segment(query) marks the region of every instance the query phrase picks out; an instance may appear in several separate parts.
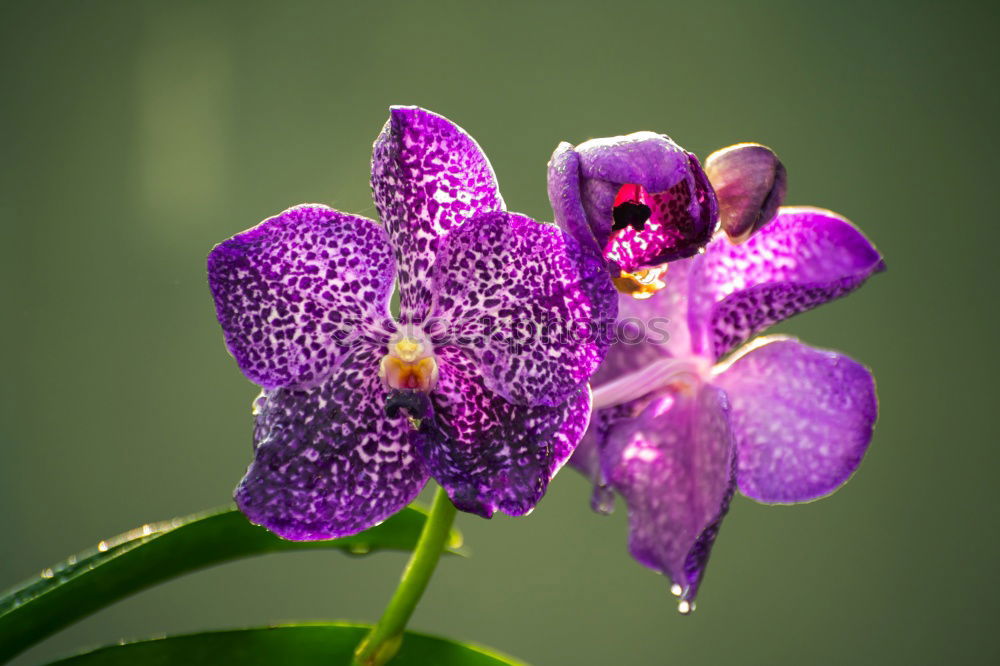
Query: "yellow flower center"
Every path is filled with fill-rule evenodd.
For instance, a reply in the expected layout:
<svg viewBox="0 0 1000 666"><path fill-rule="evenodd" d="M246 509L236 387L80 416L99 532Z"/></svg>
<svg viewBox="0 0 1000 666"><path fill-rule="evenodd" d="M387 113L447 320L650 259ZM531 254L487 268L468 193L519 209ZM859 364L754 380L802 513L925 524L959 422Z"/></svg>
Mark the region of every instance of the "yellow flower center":
<svg viewBox="0 0 1000 666"><path fill-rule="evenodd" d="M621 293L629 295L638 300L648 299L667 285L661 278L667 271L668 263L661 266L629 273L622 271L619 277L613 279L614 286Z"/></svg>
<svg viewBox="0 0 1000 666"><path fill-rule="evenodd" d="M408 326L404 328L390 340L386 355L381 359L379 375L390 389L415 390L428 392L435 387L438 376L438 366L433 353L433 347L420 331Z"/></svg>

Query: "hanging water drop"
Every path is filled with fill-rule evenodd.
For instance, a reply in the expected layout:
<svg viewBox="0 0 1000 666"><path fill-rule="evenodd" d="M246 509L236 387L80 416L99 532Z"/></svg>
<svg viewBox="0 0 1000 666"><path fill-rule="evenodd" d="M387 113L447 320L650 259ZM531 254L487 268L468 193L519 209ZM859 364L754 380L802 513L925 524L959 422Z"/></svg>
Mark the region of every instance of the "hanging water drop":
<svg viewBox="0 0 1000 666"><path fill-rule="evenodd" d="M677 596L675 597L680 597L683 591L682 587L678 584L674 583L676 584L671 585L670 591L672 595Z"/></svg>
<svg viewBox="0 0 1000 666"><path fill-rule="evenodd" d="M680 601L678 605L678 612L683 615L687 615L695 610L695 604L685 599Z"/></svg>
<svg viewBox="0 0 1000 666"><path fill-rule="evenodd" d="M591 499L591 507L594 512L604 515L609 515L613 512L614 506L614 492L608 485L602 484L597 484L594 487Z"/></svg>
<svg viewBox="0 0 1000 666"><path fill-rule="evenodd" d="M353 543L348 546L348 550L351 554L356 555L365 555L371 552L370 545L366 543Z"/></svg>

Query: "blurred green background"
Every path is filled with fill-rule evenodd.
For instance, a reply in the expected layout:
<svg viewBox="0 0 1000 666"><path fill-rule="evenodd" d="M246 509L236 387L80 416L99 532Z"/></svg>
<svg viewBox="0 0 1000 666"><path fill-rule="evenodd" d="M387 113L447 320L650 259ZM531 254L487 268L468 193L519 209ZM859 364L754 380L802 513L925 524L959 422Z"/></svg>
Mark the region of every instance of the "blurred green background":
<svg viewBox="0 0 1000 666"><path fill-rule="evenodd" d="M759 140L777 149L790 173L789 202L829 206L856 221L887 256L889 270L851 297L794 319L782 327L814 344L843 350L875 369L882 411L871 450L855 479L831 499L792 508L769 508L738 498L721 532L694 616L679 617L665 580L628 557L624 510L607 519L589 513L587 482L567 470L529 519L459 519L475 557L443 564L412 624L418 629L492 645L540 666L618 664L987 664L1000 657L998 505L995 366L997 219L998 22L993 3L557 2L437 3L4 2L0 22L0 282L3 326L0 410L0 588L109 536L140 524L224 503L249 461L252 387L225 352L206 284L203 260L213 244L294 203L315 201L374 216L368 185L370 146L392 104L418 104L447 115L471 132L491 156L510 208L549 220L544 166L555 143L648 129L662 131L701 156L738 140ZM353 560L325 552L267 557L198 574L137 596L74 627L21 657L21 665L125 637L303 619L376 619L406 559L400 554Z"/></svg>

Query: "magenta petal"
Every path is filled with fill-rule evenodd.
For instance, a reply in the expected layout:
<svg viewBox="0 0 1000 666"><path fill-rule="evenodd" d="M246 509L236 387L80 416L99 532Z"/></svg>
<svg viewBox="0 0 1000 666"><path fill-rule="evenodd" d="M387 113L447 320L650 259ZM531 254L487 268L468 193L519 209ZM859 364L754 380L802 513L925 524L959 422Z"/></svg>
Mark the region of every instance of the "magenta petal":
<svg viewBox="0 0 1000 666"><path fill-rule="evenodd" d="M372 220L339 212L315 203L293 207L217 245L208 256L208 278L226 343L242 371L252 381L268 389L290 386L307 387L322 382L357 337L388 316L387 304L394 280L394 263L386 232Z"/></svg>
<svg viewBox="0 0 1000 666"><path fill-rule="evenodd" d="M495 212L474 219L442 240L434 268L433 285L436 295L433 329L469 351L478 360L488 387L515 404L559 406L584 385L604 357L609 341L599 333L611 327L617 307L617 295L599 259L581 252L574 239L554 225L542 224L515 213ZM458 340L477 330L483 335L478 339Z"/></svg>
<svg viewBox="0 0 1000 666"><path fill-rule="evenodd" d="M853 291L870 276L885 268L881 255L856 227L843 217L820 208L780 208L778 216L742 245L734 245L721 236L710 243L704 255L697 259L692 276L689 319L695 352L720 357L746 340L777 322Z"/></svg>
<svg viewBox="0 0 1000 666"><path fill-rule="evenodd" d="M374 145L371 180L375 203L381 220L389 233L399 266L402 319L417 323L425 317L430 300L428 276L436 253L438 239L476 215L505 209L494 172L486 156L472 137L448 119L419 107L392 107L390 117Z"/></svg>
<svg viewBox="0 0 1000 666"><path fill-rule="evenodd" d="M586 386L580 388L563 403L553 407L529 407L511 404L487 389L478 373L476 363L455 347L439 348L440 373L438 385L431 395L443 439L423 438L417 446L431 474L446 490L458 509L490 518L497 509L511 515L523 515L531 511L545 493L549 482L570 457L584 433L590 414L590 394Z"/></svg>
<svg viewBox="0 0 1000 666"><path fill-rule="evenodd" d="M426 483L427 473L411 446L411 427L404 416L387 417L382 407L386 393L378 376L379 351L372 349L360 349L351 354L323 385L307 390L280 389L262 394L256 401L255 458L236 491L237 504L252 522L262 525L284 538L294 540L321 540L355 534L388 518L414 499Z"/></svg>
<svg viewBox="0 0 1000 666"><path fill-rule="evenodd" d="M878 410L874 380L868 369L844 355L810 347L791 338L763 338L739 356L716 378L715 383L726 391L732 406L731 418L738 449L738 481L740 490L744 495L765 503L791 503L807 501L829 494L845 483L861 462L870 442Z"/></svg>
<svg viewBox="0 0 1000 666"><path fill-rule="evenodd" d="M709 384L665 392L648 404L638 418L623 421L611 429L601 458L606 477L628 504L630 531L630 551L639 562L668 576L680 589L682 600L694 600L721 521L727 511L735 484L734 467L735 448L729 426L725 394Z"/></svg>

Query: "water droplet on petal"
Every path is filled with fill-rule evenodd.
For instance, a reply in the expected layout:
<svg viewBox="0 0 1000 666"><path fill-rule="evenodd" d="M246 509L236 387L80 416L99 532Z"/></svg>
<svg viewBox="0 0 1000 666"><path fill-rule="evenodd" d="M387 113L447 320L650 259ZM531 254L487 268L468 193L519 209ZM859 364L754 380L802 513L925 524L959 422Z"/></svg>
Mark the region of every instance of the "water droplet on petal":
<svg viewBox="0 0 1000 666"><path fill-rule="evenodd" d="M680 597L683 591L682 587L676 583L671 586L670 591L675 597Z"/></svg>
<svg viewBox="0 0 1000 666"><path fill-rule="evenodd" d="M591 507L594 512L604 515L609 515L613 512L614 506L614 491L607 485L599 484L594 486L591 501Z"/></svg>
<svg viewBox="0 0 1000 666"><path fill-rule="evenodd" d="M687 615L695 610L695 604L686 600L681 600L678 605L678 612L683 615Z"/></svg>

